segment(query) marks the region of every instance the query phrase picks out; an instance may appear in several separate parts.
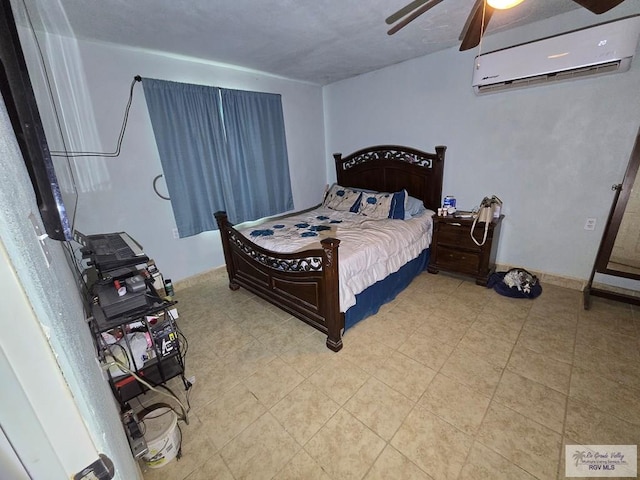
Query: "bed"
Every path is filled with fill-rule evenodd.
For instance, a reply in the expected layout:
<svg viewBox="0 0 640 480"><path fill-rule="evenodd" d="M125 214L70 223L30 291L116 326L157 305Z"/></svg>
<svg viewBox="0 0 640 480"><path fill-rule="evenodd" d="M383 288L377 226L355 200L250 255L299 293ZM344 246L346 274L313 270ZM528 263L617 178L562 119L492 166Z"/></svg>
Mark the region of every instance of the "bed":
<svg viewBox="0 0 640 480"><path fill-rule="evenodd" d="M251 235L260 229L240 229L229 222L225 212L216 212L215 217L219 227L230 287L233 291L242 287L303 321L327 335L326 346L337 353L343 346L342 336L346 328L376 312L380 306L392 299L427 267L429 254L428 244L417 256L404 264L395 272L369 286L355 296L355 304L347 309L341 309L340 275L340 239L332 236L329 229L311 248L290 252L284 252L260 246ZM441 205L445 146L436 146L433 154L408 147L392 145L380 145L361 149L349 155L334 154L337 185L370 192L398 192L403 190L414 199L419 199L427 210L436 211ZM269 220L271 225L282 228L286 223L286 217ZM312 208L297 215L315 215Z"/></svg>

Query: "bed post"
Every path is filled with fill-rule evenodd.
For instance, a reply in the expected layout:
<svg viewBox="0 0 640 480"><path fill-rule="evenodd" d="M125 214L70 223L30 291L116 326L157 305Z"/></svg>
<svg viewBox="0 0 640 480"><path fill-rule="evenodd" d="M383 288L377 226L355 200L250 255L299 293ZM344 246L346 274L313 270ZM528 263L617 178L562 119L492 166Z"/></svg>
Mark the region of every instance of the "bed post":
<svg viewBox="0 0 640 480"><path fill-rule="evenodd" d="M445 152L447 148L448 147L440 145L435 147L436 153L438 157L439 168L439 172L443 170L443 163L445 155Z"/></svg>
<svg viewBox="0 0 640 480"><path fill-rule="evenodd" d="M342 153L335 153L333 154L335 165L336 174L339 176L339 172L341 168Z"/></svg>
<svg viewBox="0 0 640 480"><path fill-rule="evenodd" d="M339 292L338 259L338 248L340 240L333 238L327 238L320 241L325 253L323 269L325 284L324 298L325 318L327 329L327 335L326 346L331 350L335 352L339 351L343 346L342 339L342 331L344 327L343 318L340 312Z"/></svg>
<svg viewBox="0 0 640 480"><path fill-rule="evenodd" d="M214 216L217 222L221 237L225 262L229 280L229 288L234 291L239 289L241 287L233 280L234 276L233 265L227 229L228 219L225 211L219 211L214 213Z"/></svg>
<svg viewBox="0 0 640 480"><path fill-rule="evenodd" d="M442 205L443 198L442 195L442 189L444 170L444 166L445 152L448 147L440 145L435 147L437 158L435 162L434 161L432 167L436 180L431 184L435 186L437 191L433 191L430 195L432 202L431 208L435 210Z"/></svg>

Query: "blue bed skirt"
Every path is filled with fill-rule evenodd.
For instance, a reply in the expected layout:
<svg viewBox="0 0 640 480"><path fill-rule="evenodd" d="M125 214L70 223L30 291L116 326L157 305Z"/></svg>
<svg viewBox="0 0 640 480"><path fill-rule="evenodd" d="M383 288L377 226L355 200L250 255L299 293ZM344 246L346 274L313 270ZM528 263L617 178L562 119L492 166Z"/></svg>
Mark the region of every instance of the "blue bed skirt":
<svg viewBox="0 0 640 480"><path fill-rule="evenodd" d="M372 285L356 296L356 305L349 308L345 314L345 331L361 320L378 312L381 306L392 300L411 283L414 278L427 268L429 261L430 251L427 247L420 255L403 266L398 271L379 281Z"/></svg>

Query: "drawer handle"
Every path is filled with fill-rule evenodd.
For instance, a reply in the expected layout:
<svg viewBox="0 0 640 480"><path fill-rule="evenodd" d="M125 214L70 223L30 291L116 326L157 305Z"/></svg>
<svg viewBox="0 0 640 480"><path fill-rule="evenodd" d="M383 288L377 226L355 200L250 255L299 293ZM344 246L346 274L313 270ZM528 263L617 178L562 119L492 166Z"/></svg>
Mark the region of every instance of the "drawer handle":
<svg viewBox="0 0 640 480"><path fill-rule="evenodd" d="M451 223L448 225L455 226L461 226L461 224L459 223Z"/></svg>

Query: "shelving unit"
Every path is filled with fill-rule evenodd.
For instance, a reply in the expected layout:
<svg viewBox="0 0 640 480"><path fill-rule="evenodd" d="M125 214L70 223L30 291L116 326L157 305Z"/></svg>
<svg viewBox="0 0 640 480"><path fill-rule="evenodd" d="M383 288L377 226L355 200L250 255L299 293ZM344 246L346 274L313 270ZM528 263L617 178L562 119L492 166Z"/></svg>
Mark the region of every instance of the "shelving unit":
<svg viewBox="0 0 640 480"><path fill-rule="evenodd" d="M115 397L123 409L127 409L127 402L149 390L148 384L155 387L163 384L177 376L181 376L186 389L188 384L184 376L184 363L179 340L179 333L175 316L177 302L161 298L151 285L147 283L146 290L147 305L111 318L106 316L102 307L96 302L92 303L89 324L93 334L99 358L107 370L109 382Z"/></svg>

